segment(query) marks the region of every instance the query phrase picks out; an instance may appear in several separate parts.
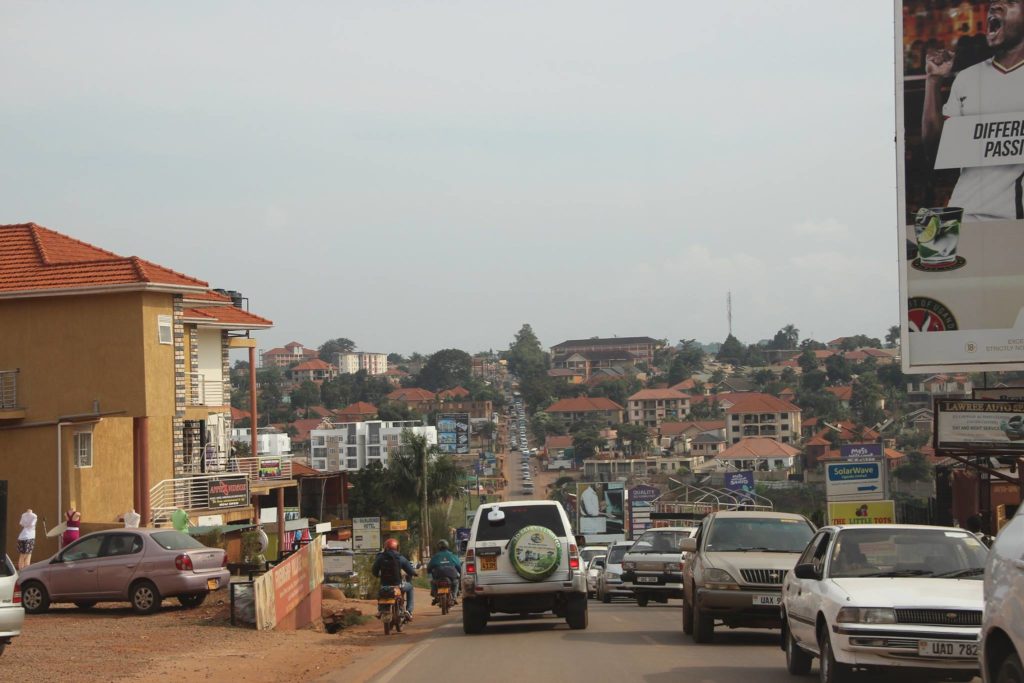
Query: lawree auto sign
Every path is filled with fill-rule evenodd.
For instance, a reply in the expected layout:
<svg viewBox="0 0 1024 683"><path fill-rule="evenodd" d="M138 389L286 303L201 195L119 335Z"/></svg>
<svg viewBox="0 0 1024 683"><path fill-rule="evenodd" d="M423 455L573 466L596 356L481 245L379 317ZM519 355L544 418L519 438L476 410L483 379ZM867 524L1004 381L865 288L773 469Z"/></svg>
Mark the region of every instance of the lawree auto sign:
<svg viewBox="0 0 1024 683"><path fill-rule="evenodd" d="M208 480L208 508L212 509L244 506L249 503L248 486L248 479L240 476L231 478L217 478Z"/></svg>
<svg viewBox="0 0 1024 683"><path fill-rule="evenodd" d="M948 451L978 451L1012 453L1024 453L1024 401L998 401L974 399L936 399L934 412L936 421L933 439L933 444L937 452Z"/></svg>
<svg viewBox="0 0 1024 683"><path fill-rule="evenodd" d="M897 243L900 265L901 357L905 372L1012 370L1024 368L1024 272L1018 255L1024 251L1024 68L1014 56L1024 40L1024 20L1017 13L1000 10L984 15L978 4L948 3L949 10L921 11L918 0L894 1L896 25Z"/></svg>

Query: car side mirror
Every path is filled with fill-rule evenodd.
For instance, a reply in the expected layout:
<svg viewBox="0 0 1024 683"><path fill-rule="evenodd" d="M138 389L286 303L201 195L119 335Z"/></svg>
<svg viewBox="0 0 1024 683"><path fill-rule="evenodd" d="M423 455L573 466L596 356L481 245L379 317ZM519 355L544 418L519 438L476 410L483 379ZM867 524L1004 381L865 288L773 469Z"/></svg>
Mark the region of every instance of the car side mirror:
<svg viewBox="0 0 1024 683"><path fill-rule="evenodd" d="M800 579L818 580L821 578L813 564L807 563L803 563L801 564L797 564L794 569L794 575Z"/></svg>
<svg viewBox="0 0 1024 683"><path fill-rule="evenodd" d="M693 553L697 551L697 543L695 538L682 538L680 545L681 552L688 553Z"/></svg>

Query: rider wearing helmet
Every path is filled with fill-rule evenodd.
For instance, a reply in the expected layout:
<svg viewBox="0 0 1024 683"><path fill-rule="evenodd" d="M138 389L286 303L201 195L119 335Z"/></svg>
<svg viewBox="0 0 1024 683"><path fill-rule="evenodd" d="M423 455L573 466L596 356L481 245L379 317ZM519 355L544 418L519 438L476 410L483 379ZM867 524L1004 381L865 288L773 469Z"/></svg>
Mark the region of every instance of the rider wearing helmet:
<svg viewBox="0 0 1024 683"><path fill-rule="evenodd" d="M377 555L371 568L372 575L379 578L382 585L399 586L405 597L406 609L406 618L411 621L412 617L414 592L411 580L416 574L415 569L408 559L399 553L399 542L393 538L388 538L384 544L384 550Z"/></svg>
<svg viewBox="0 0 1024 683"><path fill-rule="evenodd" d="M437 542L437 551L431 558L427 566L427 570L431 576L431 592L433 599L433 604L437 604L436 589L437 580L446 577L451 585L456 603L459 590L459 586L461 574L461 564L457 556L449 548L448 542L443 539Z"/></svg>

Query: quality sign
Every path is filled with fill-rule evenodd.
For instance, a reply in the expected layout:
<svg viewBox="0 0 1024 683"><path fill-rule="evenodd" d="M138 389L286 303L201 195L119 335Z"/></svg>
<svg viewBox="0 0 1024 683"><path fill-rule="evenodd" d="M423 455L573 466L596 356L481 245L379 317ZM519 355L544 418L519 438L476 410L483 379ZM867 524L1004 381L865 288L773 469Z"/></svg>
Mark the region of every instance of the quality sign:
<svg viewBox="0 0 1024 683"><path fill-rule="evenodd" d="M883 469L880 462L852 462L830 463L826 464L826 492L828 500L883 500L885 496L885 488L883 478Z"/></svg>

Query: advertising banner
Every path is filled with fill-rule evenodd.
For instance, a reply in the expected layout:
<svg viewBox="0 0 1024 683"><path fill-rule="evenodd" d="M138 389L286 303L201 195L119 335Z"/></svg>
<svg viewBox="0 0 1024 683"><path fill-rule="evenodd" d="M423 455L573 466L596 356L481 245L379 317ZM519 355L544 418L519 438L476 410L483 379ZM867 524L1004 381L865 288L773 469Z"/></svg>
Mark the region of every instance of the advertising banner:
<svg viewBox="0 0 1024 683"><path fill-rule="evenodd" d="M840 444L840 455L843 460L881 460L884 454L883 445L879 443L859 443L855 444Z"/></svg>
<svg viewBox="0 0 1024 683"><path fill-rule="evenodd" d="M894 3L896 23L898 242L900 269L901 337L903 371L911 372L1008 370L1024 368L1024 273L1017 256L1024 247L1024 69L1018 55L1024 38L1024 18L999 3L949 3L948 8L930 10L916 0L898 0Z"/></svg>
<svg viewBox="0 0 1024 683"><path fill-rule="evenodd" d="M883 500L879 501L862 501L828 502L828 524L833 525L872 524L892 524L896 522L895 515L895 503L891 500Z"/></svg>
<svg viewBox="0 0 1024 683"><path fill-rule="evenodd" d="M229 477L209 479L207 483L208 487L208 508L213 509L236 507L249 505L248 478L237 477Z"/></svg>
<svg viewBox="0 0 1024 683"><path fill-rule="evenodd" d="M755 485L754 473L751 469L732 472L726 472L724 476L724 485L727 490L737 493L739 499L752 499Z"/></svg>
<svg viewBox="0 0 1024 683"><path fill-rule="evenodd" d="M406 531L408 528L408 520L392 520L387 523L388 531L396 532L397 531Z"/></svg>
<svg viewBox="0 0 1024 683"><path fill-rule="evenodd" d="M352 519L353 527L352 531L353 537L353 550L358 551L371 551L376 552L381 550L381 525L379 517L356 517Z"/></svg>
<svg viewBox="0 0 1024 683"><path fill-rule="evenodd" d="M258 461L259 468L258 473L258 477L262 479L266 478L279 479L282 477L282 466L281 457L260 457Z"/></svg>
<svg viewBox="0 0 1024 683"><path fill-rule="evenodd" d="M300 602L320 585L324 573L322 547L318 544L306 544L254 582L254 589L256 593L256 621L258 630L268 630L273 628L298 606Z"/></svg>
<svg viewBox="0 0 1024 683"><path fill-rule="evenodd" d="M593 482L591 483L577 483L577 531L581 534L624 534L624 485L620 482Z"/></svg>
<svg viewBox="0 0 1024 683"><path fill-rule="evenodd" d="M885 498L885 469L880 461L849 462L826 463L826 496L828 500L881 500Z"/></svg>
<svg viewBox="0 0 1024 683"><path fill-rule="evenodd" d="M441 414L437 416L438 448L442 453L451 454L468 454L471 430L469 413L450 413L448 414Z"/></svg>
<svg viewBox="0 0 1024 683"><path fill-rule="evenodd" d="M994 401L975 399L936 399L934 412L935 424L933 435L933 444L937 452L946 451L977 451L1015 453L1024 453L1024 401Z"/></svg>

